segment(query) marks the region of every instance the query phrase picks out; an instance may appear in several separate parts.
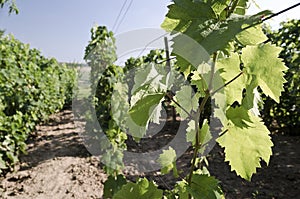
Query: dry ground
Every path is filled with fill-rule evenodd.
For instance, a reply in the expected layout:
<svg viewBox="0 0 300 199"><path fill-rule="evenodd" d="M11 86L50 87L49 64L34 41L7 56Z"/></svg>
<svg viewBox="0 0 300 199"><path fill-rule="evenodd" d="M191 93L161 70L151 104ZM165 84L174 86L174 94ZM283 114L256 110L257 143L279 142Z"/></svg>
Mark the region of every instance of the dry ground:
<svg viewBox="0 0 300 199"><path fill-rule="evenodd" d="M80 199L91 198L101 198L103 193L103 184L107 177L101 168L101 165L96 158L91 156L85 148L74 124L73 117L71 110L65 110L52 116L47 124L39 126L34 134L28 141L28 154L20 156L21 161L16 172L7 174L5 177L0 178L0 198L7 199L50 199L76 198ZM282 199L289 198L293 199L300 198L300 137L293 137L278 135L273 135L273 139L275 146L273 149L274 155L271 159L268 168L265 164L263 168L258 170L258 174L253 176L252 182L248 182L236 176L235 173L231 172L228 164L223 162L224 154L221 148L216 146L208 157L211 174L215 176L221 181L221 185L228 199L243 198L275 198ZM151 172L153 173L141 174L157 181L160 188L170 188L177 181L170 175L164 177L158 176L158 172ZM189 159L190 155L188 151L183 157L178 160L179 168L186 169L189 165ZM156 144L167 140L162 138L163 134L155 136L157 139L147 143L147 147L151 148L151 143ZM129 179L134 179L140 173L130 170L124 171Z"/></svg>

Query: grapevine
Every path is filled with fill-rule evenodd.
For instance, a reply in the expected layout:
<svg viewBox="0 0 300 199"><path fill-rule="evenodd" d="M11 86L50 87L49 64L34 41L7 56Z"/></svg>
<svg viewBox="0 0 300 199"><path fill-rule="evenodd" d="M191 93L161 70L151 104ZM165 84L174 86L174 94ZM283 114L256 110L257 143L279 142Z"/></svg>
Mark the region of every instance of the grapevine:
<svg viewBox="0 0 300 199"><path fill-rule="evenodd" d="M280 58L282 58L288 67L285 77L287 81L284 85L284 91L280 98L280 103L275 103L271 98L267 97L263 97L264 103L262 110L264 121L266 121L267 125L270 125L275 122L278 127L285 128L285 132L295 135L300 134L296 131L299 127L300 118L299 115L300 108L299 105L299 96L300 98L299 89L299 53L296 53L299 49L300 40L299 39L300 35L298 30L300 25L300 21L295 19L285 22L281 24L281 28L277 31L272 31L265 28L265 30L270 41L276 45L280 46L284 49L280 53Z"/></svg>
<svg viewBox="0 0 300 199"><path fill-rule="evenodd" d="M169 10L161 27L172 34L172 50L171 55L176 58L171 64L171 69L167 70L165 65L145 63L132 59L128 61L126 70L137 67L128 79L122 80L123 73L119 72L120 78L113 83L114 91L111 97L110 117L123 132L132 135L137 142L145 136L150 123L159 123L165 97L170 99L181 119L186 121L188 126L185 133L187 142L191 143L193 150L190 169L187 175L178 182L172 190L159 190L155 183L143 178L138 179L136 183L126 181L124 177L116 172L106 181L104 198L196 198L225 198L216 178L210 175L204 160L211 143L217 142L225 150L225 160L231 166L231 170L244 179L251 180L252 176L261 165L261 161L269 163L273 144L270 137L270 133L257 113L257 101L259 97L257 90L259 89L267 96L278 102L285 82L284 73L287 68L278 56L282 49L270 43L262 28L261 24L265 17L269 19L272 13L267 10L251 16L245 15L249 2L245 0L221 0L207 1L175 0L168 6ZM161 174L166 174L172 171L178 177L176 162L178 152L173 146L163 149L157 161L161 165ZM212 109L209 116L205 118L205 111L210 101ZM188 81L193 87L186 84ZM192 42L187 42L187 38Z"/></svg>
<svg viewBox="0 0 300 199"><path fill-rule="evenodd" d="M48 59L42 56L38 50L29 48L30 46L19 41L11 35L5 36L0 34L0 91L0 172L14 169L14 165L18 162L18 157L20 153L26 153L26 141L30 133L34 131L36 125L46 120L49 115L63 108L64 104L68 103L72 100L76 77L76 71L63 65L58 63L55 59Z"/></svg>

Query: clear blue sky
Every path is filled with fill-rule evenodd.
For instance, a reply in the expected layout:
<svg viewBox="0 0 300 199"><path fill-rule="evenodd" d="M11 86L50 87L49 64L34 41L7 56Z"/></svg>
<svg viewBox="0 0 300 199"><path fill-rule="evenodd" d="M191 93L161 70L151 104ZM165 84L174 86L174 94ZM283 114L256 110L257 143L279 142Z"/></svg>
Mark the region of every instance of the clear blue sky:
<svg viewBox="0 0 300 199"><path fill-rule="evenodd" d="M113 0L109 1L99 0L43 0L17 0L17 4L20 11L19 15L12 14L8 15L7 9L0 9L0 29L5 29L7 33L13 33L15 37L23 42L28 43L33 47L41 50L44 55L48 57L56 57L59 61L72 62L83 62L82 58L84 53L84 49L90 38L90 29L94 24L105 25L111 30L114 24L120 10L125 0ZM116 33L120 33L136 29L151 28L159 28L167 11L167 6L171 2L168 0L133 0L132 4ZM255 0L261 7L261 9L269 9L275 12L279 11L300 1L298 0ZM278 26L278 22L290 18L300 18L300 6L294 10L289 12L273 21L272 25ZM128 0L125 8L124 12L131 1ZM251 12L255 12L254 9L251 8Z"/></svg>

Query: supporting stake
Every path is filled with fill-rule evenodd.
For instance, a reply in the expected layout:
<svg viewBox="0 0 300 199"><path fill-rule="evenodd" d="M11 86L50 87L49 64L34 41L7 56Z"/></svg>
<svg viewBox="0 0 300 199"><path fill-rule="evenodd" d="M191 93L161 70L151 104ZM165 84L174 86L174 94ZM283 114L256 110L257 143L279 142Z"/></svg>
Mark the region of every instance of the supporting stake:
<svg viewBox="0 0 300 199"><path fill-rule="evenodd" d="M166 56L166 69L167 73L170 73L171 69L170 55L168 41L167 37L164 37L165 48ZM173 106L171 106L172 117L173 125L175 124L176 120L176 114L175 107ZM169 97L171 102L172 100L172 98L170 98L171 97L173 97L173 93L170 91L169 90L167 96L169 96Z"/></svg>

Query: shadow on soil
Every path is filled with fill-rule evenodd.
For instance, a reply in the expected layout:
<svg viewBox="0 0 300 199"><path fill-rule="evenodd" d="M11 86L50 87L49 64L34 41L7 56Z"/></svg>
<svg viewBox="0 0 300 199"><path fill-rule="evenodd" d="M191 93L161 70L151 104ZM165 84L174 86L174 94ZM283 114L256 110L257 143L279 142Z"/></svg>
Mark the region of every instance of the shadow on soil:
<svg viewBox="0 0 300 199"><path fill-rule="evenodd" d="M74 124L72 121L73 116L71 110L66 110L50 117L47 123L39 126L36 131L29 138L27 142L28 148L27 155L22 155L20 159L26 166L21 169L29 169L36 166L42 162L55 158L64 157L80 157L85 158L91 156L87 150L82 143L82 139L81 138L76 131Z"/></svg>
<svg viewBox="0 0 300 199"><path fill-rule="evenodd" d="M269 165L262 163L262 168L257 170L257 174L254 174L251 182L242 179L233 172L231 172L228 163L224 163L224 152L217 144L208 156L209 166L208 168L212 175L221 181L221 186L227 199L244 198L242 199L253 198L263 198L267 199L274 198L298 198L300 191L300 136L294 136L272 135L272 139L274 143L273 152ZM66 110L57 114L50 118L48 124L41 125L28 141L28 155L21 156L21 162L27 165L20 168L23 170L29 170L42 162L60 157L79 157L86 158L91 156L84 146L81 138L76 131L72 118L72 114L71 110ZM157 149L157 147L165 146L173 137L174 126L171 124L166 124L161 133L154 135L149 139L142 140L140 144L136 144L132 139L127 142L129 149L133 151L147 151ZM144 176L157 182L159 188L171 189L179 178L175 179L171 173L162 177L158 171L146 173L138 173L132 170L123 171L128 178L133 181L139 176ZM178 169L182 170L181 177L184 177L190 166L191 152L189 148L186 153L177 160ZM99 172L102 172L99 168Z"/></svg>

